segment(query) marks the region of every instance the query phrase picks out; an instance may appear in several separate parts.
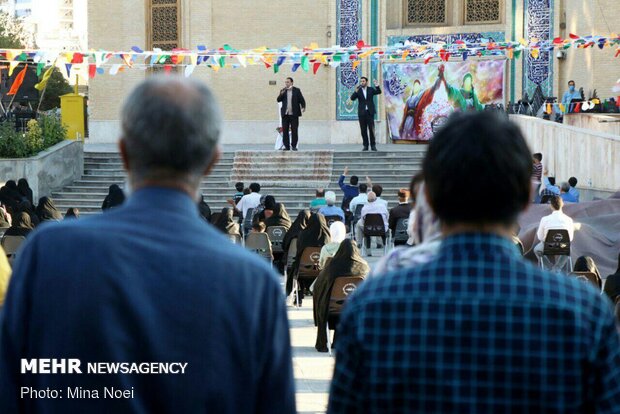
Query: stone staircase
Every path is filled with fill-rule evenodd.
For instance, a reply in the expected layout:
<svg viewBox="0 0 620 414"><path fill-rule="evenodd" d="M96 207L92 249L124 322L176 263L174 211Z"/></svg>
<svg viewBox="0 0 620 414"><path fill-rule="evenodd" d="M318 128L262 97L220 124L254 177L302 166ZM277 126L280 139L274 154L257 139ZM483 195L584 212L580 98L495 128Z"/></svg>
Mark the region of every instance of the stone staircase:
<svg viewBox="0 0 620 414"><path fill-rule="evenodd" d="M326 189L336 191L338 205L343 197L337 182L345 167L349 167L349 175L357 175L363 183L366 176L370 176L372 182L383 186L384 192L382 198L388 200L390 208L397 204L397 189L408 186L412 175L420 170L426 146L409 146L406 150L373 152L349 151L304 151L296 152L252 151L223 152L221 159L212 172L201 184L201 190L212 211L216 212L227 206L226 199L231 198L235 191L234 184L239 178L247 186L254 180L262 185L261 194L272 194L278 202L283 202L292 217L302 209L307 207L313 198L316 186L328 184ZM102 202L111 184L124 185L126 178L119 154L106 152L85 152L84 175L71 185L51 194L59 210L63 213L70 207L77 207L83 215L99 213Z"/></svg>

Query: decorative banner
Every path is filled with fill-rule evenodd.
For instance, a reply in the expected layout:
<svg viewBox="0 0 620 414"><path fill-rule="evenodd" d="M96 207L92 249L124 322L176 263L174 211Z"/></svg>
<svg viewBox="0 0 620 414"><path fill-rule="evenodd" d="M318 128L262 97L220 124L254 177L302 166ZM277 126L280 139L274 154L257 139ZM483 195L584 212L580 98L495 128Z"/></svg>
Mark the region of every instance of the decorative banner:
<svg viewBox="0 0 620 414"><path fill-rule="evenodd" d="M427 141L431 139L435 131L453 111L483 110L486 105L504 104L504 81L505 59L497 60L422 64L404 63L383 63L383 93L391 140Z"/></svg>

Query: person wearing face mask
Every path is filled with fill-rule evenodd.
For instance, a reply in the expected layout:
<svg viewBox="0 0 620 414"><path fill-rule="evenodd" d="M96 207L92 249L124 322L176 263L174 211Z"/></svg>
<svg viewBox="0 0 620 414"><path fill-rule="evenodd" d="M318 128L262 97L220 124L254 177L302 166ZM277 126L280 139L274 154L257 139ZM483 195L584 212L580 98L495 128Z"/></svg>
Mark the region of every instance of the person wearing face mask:
<svg viewBox="0 0 620 414"><path fill-rule="evenodd" d="M569 88L567 92L565 92L562 98L562 104L566 105L570 105L572 100L582 100L582 98L581 94L577 89L576 91L575 82L571 79L568 83Z"/></svg>

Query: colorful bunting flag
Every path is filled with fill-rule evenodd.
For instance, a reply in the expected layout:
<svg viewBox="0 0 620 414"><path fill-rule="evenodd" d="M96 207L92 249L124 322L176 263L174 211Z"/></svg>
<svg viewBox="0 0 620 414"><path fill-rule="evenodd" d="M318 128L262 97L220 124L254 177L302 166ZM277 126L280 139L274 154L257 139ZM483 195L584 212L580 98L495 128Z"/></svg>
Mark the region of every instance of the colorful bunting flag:
<svg viewBox="0 0 620 414"><path fill-rule="evenodd" d="M28 67L27 63L24 67L18 74L15 78L11 87L8 93L6 94L9 96L16 95L24 80Z"/></svg>

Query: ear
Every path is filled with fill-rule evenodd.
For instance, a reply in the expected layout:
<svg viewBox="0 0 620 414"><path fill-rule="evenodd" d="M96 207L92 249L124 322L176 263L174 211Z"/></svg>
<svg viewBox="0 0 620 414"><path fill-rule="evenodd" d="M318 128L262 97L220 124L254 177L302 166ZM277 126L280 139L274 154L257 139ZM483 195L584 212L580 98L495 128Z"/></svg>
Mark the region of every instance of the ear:
<svg viewBox="0 0 620 414"><path fill-rule="evenodd" d="M118 144L124 169L128 172L130 171L130 167L126 148L126 144L123 138L120 138Z"/></svg>
<svg viewBox="0 0 620 414"><path fill-rule="evenodd" d="M213 168L219 161L221 157L222 153L221 147L218 144L213 155L208 165L204 171L203 176L208 176L210 172L211 172Z"/></svg>

